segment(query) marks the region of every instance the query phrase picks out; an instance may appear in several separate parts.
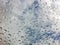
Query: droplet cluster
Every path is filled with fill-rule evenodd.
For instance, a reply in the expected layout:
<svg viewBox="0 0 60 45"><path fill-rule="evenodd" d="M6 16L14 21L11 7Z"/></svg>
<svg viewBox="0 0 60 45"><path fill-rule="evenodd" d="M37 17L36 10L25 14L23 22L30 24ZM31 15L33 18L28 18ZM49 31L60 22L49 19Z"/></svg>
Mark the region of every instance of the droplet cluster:
<svg viewBox="0 0 60 45"><path fill-rule="evenodd" d="M60 18L59 13L60 15L59 10L60 12L59 8L60 9L58 4L55 3L59 1L55 0L16 0L18 1L14 0L5 0L7 1L2 0L1 3L2 1L4 6L4 10L3 21L4 19L3 23L3 27L1 28L3 28L4 38L4 44L7 45L60 45L59 41L60 43L60 33L59 29L60 31L60 25L59 27L60 23L60 19L59 16Z"/></svg>

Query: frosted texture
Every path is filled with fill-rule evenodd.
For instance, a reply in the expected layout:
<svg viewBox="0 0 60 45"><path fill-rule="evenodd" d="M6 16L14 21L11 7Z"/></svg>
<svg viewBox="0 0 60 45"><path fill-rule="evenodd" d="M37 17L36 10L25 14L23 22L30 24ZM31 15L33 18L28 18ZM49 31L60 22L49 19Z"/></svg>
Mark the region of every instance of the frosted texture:
<svg viewBox="0 0 60 45"><path fill-rule="evenodd" d="M4 39L3 43L4 41L4 45L60 45L60 0L0 0L0 4L3 6L0 6L1 7L3 8L3 16L2 29L4 36L3 40Z"/></svg>

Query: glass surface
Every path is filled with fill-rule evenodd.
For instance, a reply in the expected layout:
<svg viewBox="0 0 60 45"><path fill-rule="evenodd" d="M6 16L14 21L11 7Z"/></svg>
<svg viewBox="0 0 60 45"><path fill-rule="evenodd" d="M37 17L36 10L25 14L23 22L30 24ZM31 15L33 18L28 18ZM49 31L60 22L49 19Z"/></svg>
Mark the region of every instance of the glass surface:
<svg viewBox="0 0 60 45"><path fill-rule="evenodd" d="M1 36L0 41L0 45L60 45L60 0L0 0L0 35L1 33L0 38Z"/></svg>

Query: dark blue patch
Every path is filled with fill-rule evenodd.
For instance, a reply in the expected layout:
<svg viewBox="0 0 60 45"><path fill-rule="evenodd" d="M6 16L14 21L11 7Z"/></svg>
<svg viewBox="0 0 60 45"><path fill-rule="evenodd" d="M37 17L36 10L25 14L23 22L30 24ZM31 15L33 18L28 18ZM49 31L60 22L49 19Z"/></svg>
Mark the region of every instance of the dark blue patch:
<svg viewBox="0 0 60 45"><path fill-rule="evenodd" d="M38 8L39 6L38 2L39 1L35 0L33 3L34 8Z"/></svg>
<svg viewBox="0 0 60 45"><path fill-rule="evenodd" d="M56 40L60 40L60 33L58 33L56 34L51 36L52 39Z"/></svg>
<svg viewBox="0 0 60 45"><path fill-rule="evenodd" d="M42 35L38 33L37 35L36 33L36 38L34 39L38 40L42 39Z"/></svg>
<svg viewBox="0 0 60 45"><path fill-rule="evenodd" d="M46 31L45 34L46 36L50 36L54 34L54 32L52 31Z"/></svg>
<svg viewBox="0 0 60 45"><path fill-rule="evenodd" d="M39 4L37 0L35 0L32 5L34 15L37 17L38 17L39 13L38 15L39 11L38 13L39 5Z"/></svg>
<svg viewBox="0 0 60 45"><path fill-rule="evenodd" d="M27 38L31 43L35 43L39 41L41 38L42 40L42 36L40 32L37 31L39 30L30 29L32 28L26 28L28 29L26 33L27 34Z"/></svg>
<svg viewBox="0 0 60 45"><path fill-rule="evenodd" d="M26 33L27 34L29 35L27 36L34 36L35 32L34 29L28 28L26 29L28 29Z"/></svg>
<svg viewBox="0 0 60 45"><path fill-rule="evenodd" d="M55 40L59 40L60 38L60 32L58 32L55 37Z"/></svg>
<svg viewBox="0 0 60 45"><path fill-rule="evenodd" d="M31 40L32 43L34 43L38 42L43 38L41 34L39 33L37 33L34 38L34 39Z"/></svg>

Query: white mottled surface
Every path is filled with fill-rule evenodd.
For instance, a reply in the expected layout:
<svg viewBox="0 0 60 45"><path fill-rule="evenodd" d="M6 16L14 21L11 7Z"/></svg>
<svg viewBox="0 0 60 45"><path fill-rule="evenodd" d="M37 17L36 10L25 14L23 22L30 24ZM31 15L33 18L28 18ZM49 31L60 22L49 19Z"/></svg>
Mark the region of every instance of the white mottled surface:
<svg viewBox="0 0 60 45"><path fill-rule="evenodd" d="M36 4L34 4L34 0L0 0L0 4L2 4L4 12L3 15L3 26L4 40L4 45L60 45L60 1L58 0L37 0L38 3ZM35 6L33 5L38 6L37 8L33 7ZM51 31L50 33L48 32Z"/></svg>

